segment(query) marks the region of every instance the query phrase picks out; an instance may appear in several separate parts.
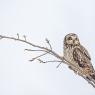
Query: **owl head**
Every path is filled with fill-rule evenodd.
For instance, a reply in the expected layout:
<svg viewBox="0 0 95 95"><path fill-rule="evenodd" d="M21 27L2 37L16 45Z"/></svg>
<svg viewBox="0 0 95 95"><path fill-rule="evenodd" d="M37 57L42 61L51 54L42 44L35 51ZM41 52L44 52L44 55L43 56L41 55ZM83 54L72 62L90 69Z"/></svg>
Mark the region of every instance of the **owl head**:
<svg viewBox="0 0 95 95"><path fill-rule="evenodd" d="M66 35L64 39L64 45L67 46L65 45L70 46L76 46L80 45L79 39L77 35L73 33L70 33Z"/></svg>

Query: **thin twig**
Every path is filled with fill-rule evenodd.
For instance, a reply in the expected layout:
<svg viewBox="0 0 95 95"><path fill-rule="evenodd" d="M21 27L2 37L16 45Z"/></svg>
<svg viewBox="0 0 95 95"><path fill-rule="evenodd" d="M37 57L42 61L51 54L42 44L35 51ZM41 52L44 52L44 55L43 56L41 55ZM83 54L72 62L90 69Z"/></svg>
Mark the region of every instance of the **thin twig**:
<svg viewBox="0 0 95 95"><path fill-rule="evenodd" d="M45 63L56 62L63 62L61 61L56 60L48 61L44 61L40 59L36 59L41 63Z"/></svg>
<svg viewBox="0 0 95 95"><path fill-rule="evenodd" d="M27 51L44 51L42 50L36 50L28 49L24 49Z"/></svg>
<svg viewBox="0 0 95 95"><path fill-rule="evenodd" d="M56 67L57 68L63 63L59 63Z"/></svg>
<svg viewBox="0 0 95 95"><path fill-rule="evenodd" d="M44 53L36 57L32 58L33 59L28 61L33 61L38 58L43 56L49 53L50 52L45 52L47 53Z"/></svg>
<svg viewBox="0 0 95 95"><path fill-rule="evenodd" d="M17 32L17 39L19 39L19 34Z"/></svg>
<svg viewBox="0 0 95 95"><path fill-rule="evenodd" d="M51 50L52 50L52 47L49 40L47 38L45 39Z"/></svg>
<svg viewBox="0 0 95 95"><path fill-rule="evenodd" d="M26 36L24 34L23 36L26 42Z"/></svg>

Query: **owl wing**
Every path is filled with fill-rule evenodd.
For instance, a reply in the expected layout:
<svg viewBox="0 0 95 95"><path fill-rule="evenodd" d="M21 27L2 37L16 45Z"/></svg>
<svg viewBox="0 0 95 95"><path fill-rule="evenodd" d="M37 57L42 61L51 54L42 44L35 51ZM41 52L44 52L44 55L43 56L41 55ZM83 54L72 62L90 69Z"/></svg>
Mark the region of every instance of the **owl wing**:
<svg viewBox="0 0 95 95"><path fill-rule="evenodd" d="M86 57L90 60L91 60L90 54L88 52L81 44L80 47Z"/></svg>
<svg viewBox="0 0 95 95"><path fill-rule="evenodd" d="M79 67L83 68L88 67L91 69L92 68L93 68L91 63L91 59L90 56L87 51L83 46L80 46L80 48L75 48L73 52L73 57L74 61L76 61L78 63Z"/></svg>
<svg viewBox="0 0 95 95"><path fill-rule="evenodd" d="M85 76L86 74L86 79L89 80L95 85L95 71L91 63L91 59L89 55L88 54L87 50L84 49L86 48L81 47L83 48L79 47L81 48L75 48L73 52L73 56L74 62L75 60L77 64L78 62L79 67L82 68L82 72Z"/></svg>

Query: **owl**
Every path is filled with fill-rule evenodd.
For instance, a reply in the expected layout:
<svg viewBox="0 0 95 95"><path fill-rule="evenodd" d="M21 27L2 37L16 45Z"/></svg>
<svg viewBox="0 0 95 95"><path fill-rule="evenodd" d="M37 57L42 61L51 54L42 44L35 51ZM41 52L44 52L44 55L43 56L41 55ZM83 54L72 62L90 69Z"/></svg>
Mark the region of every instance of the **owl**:
<svg viewBox="0 0 95 95"><path fill-rule="evenodd" d="M63 55L64 53L64 57L69 63L70 61L71 66L68 67L74 71L74 72L79 73L80 73L80 72L81 70L82 75L87 76L85 77L91 81L94 80L95 83L95 71L91 63L91 58L88 52L80 43L79 39L77 35L73 33L69 33L71 34L67 34L64 39L64 43L63 41L64 45L64 49L63 53L64 51ZM74 68L78 68L80 71L75 71L77 70Z"/></svg>

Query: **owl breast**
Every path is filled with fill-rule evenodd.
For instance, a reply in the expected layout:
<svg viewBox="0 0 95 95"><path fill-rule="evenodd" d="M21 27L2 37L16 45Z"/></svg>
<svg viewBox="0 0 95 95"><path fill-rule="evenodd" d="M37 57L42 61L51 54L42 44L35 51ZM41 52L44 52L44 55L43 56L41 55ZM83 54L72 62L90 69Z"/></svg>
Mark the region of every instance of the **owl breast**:
<svg viewBox="0 0 95 95"><path fill-rule="evenodd" d="M73 48L66 48L64 51L64 55L66 56L64 56L66 60L69 60L67 61L72 62L73 58Z"/></svg>
<svg viewBox="0 0 95 95"><path fill-rule="evenodd" d="M64 48L64 56L66 60L67 60L72 64L78 66L78 65L74 60L73 55L74 47L67 47L69 48Z"/></svg>

